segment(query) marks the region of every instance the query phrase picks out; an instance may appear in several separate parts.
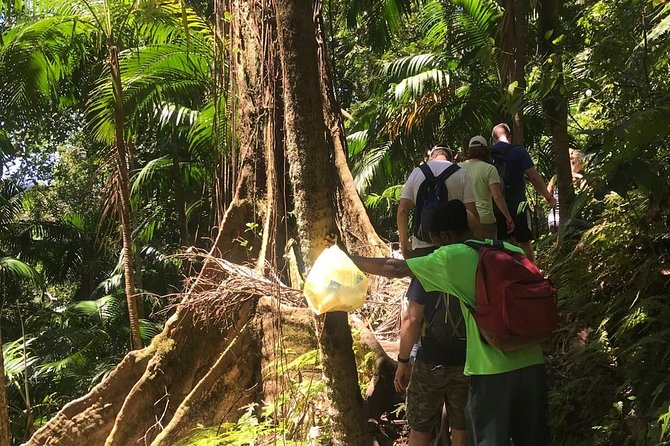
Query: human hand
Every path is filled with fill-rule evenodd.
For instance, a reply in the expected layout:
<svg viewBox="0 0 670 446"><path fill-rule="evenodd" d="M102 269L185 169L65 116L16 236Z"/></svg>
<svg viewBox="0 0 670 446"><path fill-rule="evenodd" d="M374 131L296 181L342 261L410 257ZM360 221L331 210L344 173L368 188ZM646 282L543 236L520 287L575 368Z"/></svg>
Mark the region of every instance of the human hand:
<svg viewBox="0 0 670 446"><path fill-rule="evenodd" d="M412 371L412 366L408 363L398 363L398 365L395 376L394 381L394 386L397 392L401 392L404 391L409 383Z"/></svg>
<svg viewBox="0 0 670 446"><path fill-rule="evenodd" d="M506 218L507 234L511 234L514 230L515 227L514 222L512 218L508 218L507 220Z"/></svg>

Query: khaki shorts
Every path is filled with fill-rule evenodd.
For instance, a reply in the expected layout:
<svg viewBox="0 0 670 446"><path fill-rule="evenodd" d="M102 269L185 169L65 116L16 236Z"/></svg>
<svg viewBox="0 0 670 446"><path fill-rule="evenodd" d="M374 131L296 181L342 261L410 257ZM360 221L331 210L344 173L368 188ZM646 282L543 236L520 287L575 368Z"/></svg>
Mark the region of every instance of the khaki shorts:
<svg viewBox="0 0 670 446"><path fill-rule="evenodd" d="M449 423L452 429L465 430L465 407L467 402L469 379L463 375L464 366L433 366L417 360L414 365L409 385L407 391L407 399L406 408L408 424L414 430L421 432L430 432L435 428L439 428L443 404L446 404Z"/></svg>

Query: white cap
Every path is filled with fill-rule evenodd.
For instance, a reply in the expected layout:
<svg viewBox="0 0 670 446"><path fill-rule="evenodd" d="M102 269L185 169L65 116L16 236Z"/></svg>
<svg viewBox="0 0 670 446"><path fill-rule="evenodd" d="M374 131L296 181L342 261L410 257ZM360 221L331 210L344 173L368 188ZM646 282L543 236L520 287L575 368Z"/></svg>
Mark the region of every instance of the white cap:
<svg viewBox="0 0 670 446"><path fill-rule="evenodd" d="M469 147L475 147L479 146L488 147L488 144L486 140L483 136L479 135L472 137L469 142Z"/></svg>

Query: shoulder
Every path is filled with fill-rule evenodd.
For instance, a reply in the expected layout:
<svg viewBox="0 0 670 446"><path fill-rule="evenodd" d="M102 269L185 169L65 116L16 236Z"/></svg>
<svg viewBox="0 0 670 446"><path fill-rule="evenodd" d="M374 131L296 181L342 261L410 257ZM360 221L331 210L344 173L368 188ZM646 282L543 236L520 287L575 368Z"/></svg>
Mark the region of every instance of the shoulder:
<svg viewBox="0 0 670 446"><path fill-rule="evenodd" d="M452 244L444 245L435 250L431 255L435 256L434 257L434 261L444 261L444 259L451 258L471 253L472 249L463 243L454 243Z"/></svg>
<svg viewBox="0 0 670 446"><path fill-rule="evenodd" d="M486 178L499 180L500 178L498 171L494 165L487 163L482 163L482 167L481 167L484 174L483 176Z"/></svg>
<svg viewBox="0 0 670 446"><path fill-rule="evenodd" d="M437 159L439 160L429 160L426 164L433 169L443 170L447 168L453 164L452 162L445 160Z"/></svg>
<svg viewBox="0 0 670 446"><path fill-rule="evenodd" d="M421 167L417 167L412 170L412 171L408 177L406 183L411 183L417 179L424 179L425 177L421 169Z"/></svg>

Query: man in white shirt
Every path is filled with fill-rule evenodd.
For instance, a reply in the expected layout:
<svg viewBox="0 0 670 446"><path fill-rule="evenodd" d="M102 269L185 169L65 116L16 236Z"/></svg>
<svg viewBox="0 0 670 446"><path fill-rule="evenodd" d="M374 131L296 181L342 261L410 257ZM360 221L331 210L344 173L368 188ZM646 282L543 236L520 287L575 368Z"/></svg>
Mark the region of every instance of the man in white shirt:
<svg viewBox="0 0 670 446"><path fill-rule="evenodd" d="M427 445L432 441L437 430L441 431L440 435L450 435L450 444L457 446L466 446L465 419L465 404L467 400L468 380L463 373L465 361L465 339L445 345L427 335L422 340L414 367L417 379L407 390L407 419L411 429L410 445ZM426 255L437 248L416 223L424 203L417 203L417 198L423 202L425 197L418 197L419 191L427 176L420 166L413 170L404 186L397 214L397 223L399 232L401 252L406 259ZM445 181L448 196L443 200L460 200L471 214L471 223L473 231L477 229L479 219L472 182L466 171L453 164L453 153L446 144L438 144L429 151L426 164L436 179L443 173L448 176ZM424 306L425 320L433 320L440 292L426 292L419 280L413 277L406 294L410 302L420 303ZM443 401L447 408L447 421L450 428L448 434L444 425L440 430L440 414ZM415 222L411 237L409 233L409 214L416 207ZM439 380L438 390L443 394L436 394L432 384ZM410 323L404 311L402 325ZM409 358L399 358L398 362L409 362ZM462 315L453 314L452 317L462 319Z"/></svg>
<svg viewBox="0 0 670 446"><path fill-rule="evenodd" d="M397 223L399 234L400 249L405 258L415 257L419 255L424 255L432 251L435 247L430 240L422 240L413 235L409 234L409 214L415 207L418 191L425 178L424 174L418 166L412 172L404 185L397 213ZM476 207L475 195L471 179L464 170L459 169L446 180L449 200L457 199L463 202L470 215L469 217L473 232L477 233L479 217ZM445 144L438 144L429 151L427 164L436 177L453 164L453 151Z"/></svg>

